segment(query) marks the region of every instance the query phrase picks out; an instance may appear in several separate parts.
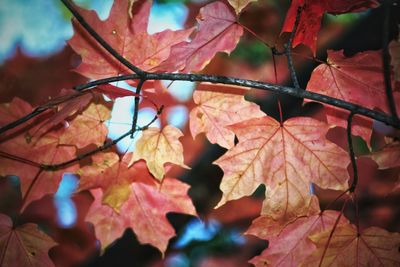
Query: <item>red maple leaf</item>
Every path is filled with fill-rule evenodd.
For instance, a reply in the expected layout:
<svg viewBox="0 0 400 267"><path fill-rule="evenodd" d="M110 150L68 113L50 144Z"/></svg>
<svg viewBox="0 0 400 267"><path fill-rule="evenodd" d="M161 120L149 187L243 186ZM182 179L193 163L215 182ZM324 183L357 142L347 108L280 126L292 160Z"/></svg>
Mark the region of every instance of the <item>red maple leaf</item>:
<svg viewBox="0 0 400 267"><path fill-rule="evenodd" d="M382 66L381 51L370 51L359 53L351 57L345 57L341 51L328 51L327 63L319 65L313 72L307 86L307 90L323 94L367 107L372 109L377 108L385 112L389 110L387 102ZM352 129L352 134L361 136L369 143L372 130L372 120L364 117L356 117ZM348 114L350 112L331 106L327 106L327 118L329 123L337 126L346 127ZM393 92L397 100L400 96L399 92Z"/></svg>
<svg viewBox="0 0 400 267"><path fill-rule="evenodd" d="M223 2L216 1L201 8L200 12L197 18L199 25L199 29L195 36L191 42L183 42L172 47L171 54L168 59L159 66L156 70L167 71L172 71L177 70L182 72L199 71L203 69L207 65L217 52L223 52L230 53L236 46L243 32L242 27L236 22L237 18L236 14Z"/></svg>
<svg viewBox="0 0 400 267"><path fill-rule="evenodd" d="M115 1L111 10L109 18L104 21L100 20L95 12L82 9L77 7L79 12L104 40L129 61L136 66L144 70L150 70L157 66L163 61L167 59L170 54L171 46L175 45L186 40L192 32L192 29L175 31L167 30L150 35L147 32L148 19L151 5L151 1L140 1L130 6L128 1ZM123 73L132 73L127 68L122 65L102 48L80 25L75 23L74 25L75 31L74 35L69 42L70 46L82 57L82 63L77 67L76 71L87 77L94 79L98 79L117 75Z"/></svg>
<svg viewBox="0 0 400 267"><path fill-rule="evenodd" d="M43 232L39 230L36 224L31 223L15 226L10 218L4 214L0 214L0 266L30 266L34 267L49 266L55 266L49 257L48 252L50 248L57 244L47 235Z"/></svg>
<svg viewBox="0 0 400 267"><path fill-rule="evenodd" d="M301 43L310 47L314 55L316 54L317 37L321 26L321 21L324 13L341 14L352 12L359 12L369 8L377 7L377 2L374 0L357 0L353 1L343 0L337 0L333 1L327 0L293 0L287 13L285 21L281 32L292 32L296 19L299 6L302 8L296 33L293 42L294 47Z"/></svg>

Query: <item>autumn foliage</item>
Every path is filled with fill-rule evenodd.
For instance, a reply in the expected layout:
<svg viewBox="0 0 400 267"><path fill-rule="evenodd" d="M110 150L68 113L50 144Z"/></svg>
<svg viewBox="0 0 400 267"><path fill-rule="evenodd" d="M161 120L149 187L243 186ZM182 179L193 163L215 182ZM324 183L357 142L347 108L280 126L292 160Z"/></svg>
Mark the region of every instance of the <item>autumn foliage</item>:
<svg viewBox="0 0 400 267"><path fill-rule="evenodd" d="M73 71L84 77L72 88L59 88L56 95L39 105L17 97L0 105L0 242L0 266L73 266L86 261L98 250L101 254L130 227L141 244L148 244L160 250L161 259L153 261L151 266L163 266L163 260L172 252L171 241L177 231L167 214L174 213L191 215L206 221L215 217L228 224L243 222L241 232L252 241L246 247L268 240L268 245L248 253L245 260L232 259L229 266L243 266L244 262L258 266L400 266L400 238L398 220L398 205L387 204L373 214L376 219L366 219L365 196L382 201L390 199L399 200L400 158L399 128L400 97L398 60L399 46L397 40L388 40L377 50L364 51L349 55L342 50L325 49L332 40L341 37L345 28L323 30L322 21L326 13L336 15L379 8L392 2L379 3L373 0L345 1L292 0L283 23L276 23L273 30L260 27L250 15L261 10L272 18L277 15L271 3L228 0L192 5L186 29L166 30L151 34L147 32L151 1L115 0L108 18L103 21L94 13L65 0L65 4L74 14L73 24L74 34L67 44L82 59ZM212 163L223 175L213 173L214 178L221 179L219 199L210 200L215 210L199 209L192 201L189 184L177 178L190 171L210 143L222 152ZM78 211L77 221L72 232L58 227L52 202L65 172L80 177L73 199ZM135 103L130 130L114 140L108 138L108 125L115 100L130 96ZM251 42L257 42L269 51L270 59L256 66L237 55ZM191 101L179 101L169 93L169 86L176 81L196 82ZM175 105L184 105L189 111L187 126L180 129L168 123L168 114ZM137 139L134 152L121 152L114 147L123 137ZM303 87L298 80L300 68L312 61L316 65ZM138 125L140 110L150 107L156 115L144 125ZM288 96L302 100L294 113L286 100ZM132 91L118 87L118 81L125 81L136 89ZM379 213L392 217L390 222L379 224ZM17 176L21 187L13 188L11 180Z"/></svg>

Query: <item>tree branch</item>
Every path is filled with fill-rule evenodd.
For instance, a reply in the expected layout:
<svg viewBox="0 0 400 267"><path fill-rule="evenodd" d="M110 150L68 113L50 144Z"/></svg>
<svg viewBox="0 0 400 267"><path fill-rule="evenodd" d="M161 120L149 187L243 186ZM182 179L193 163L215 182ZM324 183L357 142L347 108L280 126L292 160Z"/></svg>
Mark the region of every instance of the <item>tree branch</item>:
<svg viewBox="0 0 400 267"><path fill-rule="evenodd" d="M76 86L75 89L81 91L99 85L118 81L139 79L150 80L163 80L180 81L203 82L208 82L218 84L225 84L242 86L246 87L274 92L280 94L289 95L294 97L312 100L347 110L359 115L383 122L400 130L400 121L385 113L369 109L356 104L328 96L296 88L245 79L241 79L233 77L199 74L165 73L146 73L143 78L136 74L123 75L101 79ZM35 109L35 110L21 118L0 128L0 134L1 134L33 118L50 108L43 106Z"/></svg>
<svg viewBox="0 0 400 267"><path fill-rule="evenodd" d="M294 97L312 100L340 108L379 121L400 129L400 122L385 113L373 110L339 99L317 93L285 86L250 80L224 76L197 74L167 73L146 73L145 78L147 80L163 80L180 81L203 82L207 82L219 84L225 84L242 86L246 87L274 92L280 94L289 95ZM140 79L138 75L133 74L129 75L124 75L116 77L112 77L91 82L76 87L77 90L83 90L98 85L121 80Z"/></svg>

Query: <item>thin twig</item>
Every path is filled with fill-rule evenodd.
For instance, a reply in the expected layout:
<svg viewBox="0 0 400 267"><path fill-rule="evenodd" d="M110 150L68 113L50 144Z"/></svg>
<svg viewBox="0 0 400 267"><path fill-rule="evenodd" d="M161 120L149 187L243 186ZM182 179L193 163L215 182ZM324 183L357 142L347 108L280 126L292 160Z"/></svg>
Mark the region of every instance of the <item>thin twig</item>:
<svg viewBox="0 0 400 267"><path fill-rule="evenodd" d="M61 1L69 10L80 24L98 43L108 52L121 63L134 72L140 76L143 76L146 72L135 66L121 55L104 40L86 21L79 13L75 8L75 6L68 0L61 0Z"/></svg>
<svg viewBox="0 0 400 267"><path fill-rule="evenodd" d="M300 5L297 10L296 18L293 29L290 35L290 37L288 41L285 45L285 53L287 58L289 71L291 76L292 81L295 88L300 89L300 85L299 84L294 66L291 49L292 49L293 41L294 37L296 33L297 29L300 20L300 16L302 9Z"/></svg>
<svg viewBox="0 0 400 267"><path fill-rule="evenodd" d="M391 80L390 57L388 48L389 42L389 37L390 7L391 1L384 0L383 4L384 8L383 34L382 41L383 41L382 46L383 47L382 52L383 68L383 72L385 84L385 90L387 98L389 108L390 112L395 119L400 120L397 113L396 104L393 95Z"/></svg>
<svg viewBox="0 0 400 267"><path fill-rule="evenodd" d="M350 157L353 170L353 180L351 185L349 189L349 192L352 193L355 191L358 181L358 171L354 151L351 133L352 121L354 114L355 113L351 112L348 117L347 124L347 138L349 150L349 155Z"/></svg>
<svg viewBox="0 0 400 267"><path fill-rule="evenodd" d="M135 129L137 124L139 108L139 101L140 99L138 95L140 95L141 89L145 81L144 79L141 79L138 84L136 88L136 92L137 96L135 96L134 101L134 108L132 120L132 129ZM132 131L130 138L133 138L134 131L133 133Z"/></svg>

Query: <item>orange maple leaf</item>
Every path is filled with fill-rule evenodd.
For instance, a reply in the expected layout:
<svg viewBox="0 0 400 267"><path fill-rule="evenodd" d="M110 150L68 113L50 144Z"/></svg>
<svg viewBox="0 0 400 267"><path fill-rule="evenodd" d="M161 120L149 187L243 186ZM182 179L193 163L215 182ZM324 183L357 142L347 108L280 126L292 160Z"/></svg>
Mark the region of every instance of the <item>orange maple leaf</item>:
<svg viewBox="0 0 400 267"><path fill-rule="evenodd" d="M226 126L240 122L251 118L262 117L265 115L256 104L246 101L242 95L237 95L215 92L199 91L195 91L193 95L194 102L198 105L190 113L190 130L193 137L204 131L207 137L211 143L217 143L221 146L229 149L234 146L234 133L228 128Z"/></svg>
<svg viewBox="0 0 400 267"><path fill-rule="evenodd" d="M60 143L67 145L74 145L78 148L82 148L90 144L95 144L99 146L103 144L107 137L108 130L104 122L111 118L111 113L112 103L97 98L96 101L91 102L83 112L75 117L73 119L69 124L69 125L61 135L60 138Z"/></svg>
<svg viewBox="0 0 400 267"><path fill-rule="evenodd" d="M337 227L331 237L331 230L313 235L309 238L317 245L317 250L305 260L301 266L378 266L400 266L400 254L398 250L400 243L400 233L391 233L383 229L376 227L371 227L365 230L361 233L358 233L356 227L351 224L346 224Z"/></svg>
<svg viewBox="0 0 400 267"><path fill-rule="evenodd" d="M92 190L95 200L88 213L87 219L94 224L96 231L96 236L100 239L103 249L116 239L122 235L126 228L131 227L141 243L147 243L157 247L160 251L164 253L167 247L169 239L175 235L175 231L166 218L167 212L177 212L196 215L195 209L187 193L189 186L175 179L169 178L165 178L159 188L154 186L141 183L133 183L130 187L131 193L129 199L121 206L119 214L108 206L101 204L102 194L100 190Z"/></svg>
<svg viewBox="0 0 400 267"><path fill-rule="evenodd" d="M322 232L332 230L340 213L340 212L329 210L322 213L318 213L308 217L302 217L287 225L282 229L278 235L272 236L268 236L269 244L268 248L263 251L260 255L253 258L250 262L257 266L297 266L317 249L314 243L307 237ZM263 234L265 228L281 228L280 224L271 220L264 220L262 223L255 221L247 232L247 234L252 234L262 238L266 238ZM348 223L348 220L342 216L337 225Z"/></svg>
<svg viewBox="0 0 400 267"><path fill-rule="evenodd" d="M114 152L107 152L105 153L98 153L93 156L91 165L85 166L77 171L77 173L80 177L79 190L84 190L97 188L101 188L103 192L102 199L102 203L110 206L118 212L123 204L127 201L131 193L130 185L135 181L140 181L143 183L151 183L154 179L148 171L145 162L138 162L129 168L128 167L128 161L131 157L130 153L126 154L122 159Z"/></svg>
<svg viewBox="0 0 400 267"><path fill-rule="evenodd" d="M327 124L310 118L300 117L290 119L281 124L269 116L247 120L229 127L239 139L239 143L215 162L225 172L220 187L223 192L223 196L218 206L222 205L227 201L250 195L262 183L266 185L265 199L263 205L262 214L268 214L274 219L288 221L305 213L310 203L311 197L309 190L310 183L314 183L323 188L342 190L346 189L349 175L346 168L349 162L348 154L335 144L327 140L325 136L329 128Z"/></svg>
<svg viewBox="0 0 400 267"><path fill-rule="evenodd" d="M140 159L144 159L146 162L149 170L154 176L154 177L160 181L163 179L165 173L164 166L165 163L172 163L180 166L184 168L190 168L184 164L182 144L178 140L179 137L183 136L182 132L178 129L170 125L168 125L161 130L158 128L152 127L144 131L140 139L137 141L135 150L131 159L129 166Z"/></svg>

